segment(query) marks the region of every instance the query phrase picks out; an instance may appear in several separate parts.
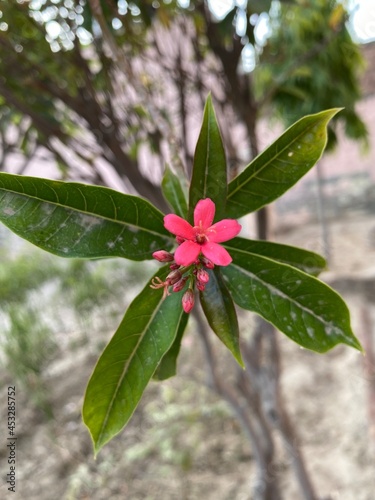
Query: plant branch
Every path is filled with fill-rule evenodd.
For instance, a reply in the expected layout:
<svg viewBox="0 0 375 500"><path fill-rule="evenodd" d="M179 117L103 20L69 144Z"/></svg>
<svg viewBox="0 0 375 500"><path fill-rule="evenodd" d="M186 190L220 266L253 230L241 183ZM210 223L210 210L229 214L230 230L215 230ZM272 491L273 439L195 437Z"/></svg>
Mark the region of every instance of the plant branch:
<svg viewBox="0 0 375 500"><path fill-rule="evenodd" d="M254 500L279 500L280 498L275 480L270 481L268 470L270 463L266 461L263 450L262 444L255 427L246 410L246 403L245 405L232 387L224 382L217 369L214 353L207 334L206 325L201 316L201 313L196 311L195 318L198 324L198 332L202 341L209 377L209 386L221 397L227 402L239 421L251 445L255 457L257 468L257 477L253 487L253 494L251 498Z"/></svg>

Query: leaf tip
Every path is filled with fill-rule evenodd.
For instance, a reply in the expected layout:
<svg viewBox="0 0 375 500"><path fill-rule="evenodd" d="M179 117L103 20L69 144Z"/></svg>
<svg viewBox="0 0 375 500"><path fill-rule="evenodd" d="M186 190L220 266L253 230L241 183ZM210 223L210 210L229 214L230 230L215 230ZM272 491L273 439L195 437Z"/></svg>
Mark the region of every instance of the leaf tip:
<svg viewBox="0 0 375 500"><path fill-rule="evenodd" d="M239 349L238 348L238 352L233 353L234 356L240 367L244 370L246 369L246 367L244 361L243 361L241 353Z"/></svg>
<svg viewBox="0 0 375 500"><path fill-rule="evenodd" d="M103 444L97 443L96 444L93 440L93 448L94 456L94 460L96 460L101 449L102 449L104 442Z"/></svg>
<svg viewBox="0 0 375 500"><path fill-rule="evenodd" d="M345 336L345 338L338 340L337 344L338 343L340 343L353 348L357 350L363 355L365 355L365 351L363 347L360 342L351 330L350 329L350 334Z"/></svg>
<svg viewBox="0 0 375 500"><path fill-rule="evenodd" d="M335 107L337 108L332 108L329 110L327 110L331 112L331 118L333 117L340 112L346 108L342 107Z"/></svg>
<svg viewBox="0 0 375 500"><path fill-rule="evenodd" d="M367 354L366 353L365 350L357 338L353 335L353 338L351 343L348 343L348 345L356 349L363 355Z"/></svg>

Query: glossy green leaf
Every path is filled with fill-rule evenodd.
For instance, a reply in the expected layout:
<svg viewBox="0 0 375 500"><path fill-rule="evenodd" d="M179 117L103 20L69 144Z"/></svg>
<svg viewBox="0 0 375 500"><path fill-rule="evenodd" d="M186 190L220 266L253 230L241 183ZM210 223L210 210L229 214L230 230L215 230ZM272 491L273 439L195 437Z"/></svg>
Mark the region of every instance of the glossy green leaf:
<svg viewBox="0 0 375 500"><path fill-rule="evenodd" d="M14 232L23 238L45 250L63 257L93 258L118 256L134 260L143 260L152 258L152 252L158 249L170 249L173 245L173 240L163 226L163 214L147 201L137 197L128 195L103 187L75 183L71 183L0 173L0 220Z"/></svg>
<svg viewBox="0 0 375 500"><path fill-rule="evenodd" d="M181 322L185 321L181 303L181 293L174 293L162 300L162 290L152 290L148 284L134 300L129 307L118 329L100 357L88 384L83 407L83 419L90 432L94 444L95 454L105 444L121 431L132 415L147 385L165 354L170 348L179 330ZM163 280L170 269L164 266L157 274Z"/></svg>
<svg viewBox="0 0 375 500"><path fill-rule="evenodd" d="M351 330L349 312L347 306L339 295L328 286L314 277L288 265L277 262L268 258L233 249L231 253L234 262L229 266L222 269L222 273L235 302L241 307L257 313L270 322L299 345L317 352L326 352L337 344L343 343L360 350L361 346Z"/></svg>
<svg viewBox="0 0 375 500"><path fill-rule="evenodd" d="M185 219L187 218L187 213L188 209L186 196L182 182L184 182L177 175L173 173L169 166L166 166L164 174L162 181L162 188L163 194L168 203L171 207L174 213Z"/></svg>
<svg viewBox="0 0 375 500"><path fill-rule="evenodd" d="M176 337L171 347L163 357L158 367L153 376L154 379L160 381L165 380L172 377L176 375L177 367L177 359L180 351L181 343L188 321L189 315L184 313L181 320L177 333Z"/></svg>
<svg viewBox="0 0 375 500"><path fill-rule="evenodd" d="M238 237L222 244L229 252L231 254L233 249L241 250L251 254L260 255L295 267L309 274L316 276L326 268L326 262L324 258L313 252L304 249L277 243L261 240L250 240Z"/></svg>
<svg viewBox="0 0 375 500"><path fill-rule="evenodd" d="M193 223L193 212L195 207L199 200L209 197L216 205L216 211L215 220L220 220L224 212L227 189L227 181L226 160L225 153L219 128L217 122L210 94L207 99L204 111L203 121L194 156L193 170L189 194L189 220Z"/></svg>
<svg viewBox="0 0 375 500"><path fill-rule="evenodd" d="M256 210L275 200L288 190L303 176L311 169L320 158L327 143L327 125L331 118L341 110L337 108L306 116L298 121L289 128L271 145L251 162L241 174L231 181L228 187L228 193L226 205L226 216L234 218L238 218Z"/></svg>
<svg viewBox="0 0 375 500"><path fill-rule="evenodd" d="M237 316L232 298L225 284L219 268L216 267L214 270L208 270L210 278L204 291L199 293L203 311L213 331L230 351L241 366L244 367L239 345L239 330Z"/></svg>

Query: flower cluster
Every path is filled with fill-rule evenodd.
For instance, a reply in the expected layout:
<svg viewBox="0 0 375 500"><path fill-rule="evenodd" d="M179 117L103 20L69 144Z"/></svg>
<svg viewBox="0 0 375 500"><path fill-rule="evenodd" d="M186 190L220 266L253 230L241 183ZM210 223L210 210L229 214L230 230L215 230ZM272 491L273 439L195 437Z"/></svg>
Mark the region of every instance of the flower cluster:
<svg viewBox="0 0 375 500"><path fill-rule="evenodd" d="M170 262L171 271L164 281L157 277L152 280L151 288L155 289L164 288L163 298L170 294L170 287L174 293L183 290L189 280L189 285L182 298L182 304L185 312L190 312L194 305L194 287L203 292L209 280L209 275L206 269L213 269L215 265L226 266L232 262L230 255L219 243L229 240L238 235L242 226L232 219L225 219L213 224L215 212L215 205L211 199L207 198L198 202L194 211L194 226L175 214L169 214L164 217L164 227L176 236L176 240L179 245L174 254L161 250L153 253L153 257L160 262Z"/></svg>

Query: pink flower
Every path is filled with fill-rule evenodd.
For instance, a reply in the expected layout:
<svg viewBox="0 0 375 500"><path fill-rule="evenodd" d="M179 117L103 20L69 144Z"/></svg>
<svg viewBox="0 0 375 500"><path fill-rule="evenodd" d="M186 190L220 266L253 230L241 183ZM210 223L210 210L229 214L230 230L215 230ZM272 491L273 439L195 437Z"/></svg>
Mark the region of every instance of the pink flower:
<svg viewBox="0 0 375 500"><path fill-rule="evenodd" d="M179 246L175 252L174 257L176 263L182 266L188 266L194 263L201 253L215 265L226 266L232 262L232 259L227 251L223 247L218 244L231 239L238 235L241 229L241 225L236 221L232 219L224 219L212 225L215 213L215 205L211 199L207 198L198 202L194 211L194 226L175 214L169 214L164 217L164 224L165 228L177 237L179 241L185 240Z"/></svg>

